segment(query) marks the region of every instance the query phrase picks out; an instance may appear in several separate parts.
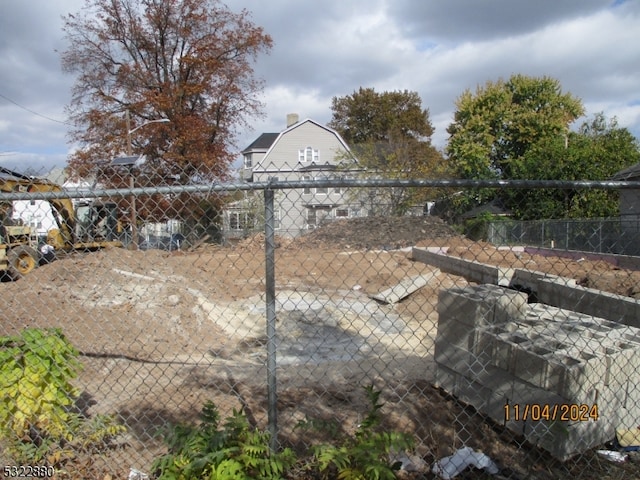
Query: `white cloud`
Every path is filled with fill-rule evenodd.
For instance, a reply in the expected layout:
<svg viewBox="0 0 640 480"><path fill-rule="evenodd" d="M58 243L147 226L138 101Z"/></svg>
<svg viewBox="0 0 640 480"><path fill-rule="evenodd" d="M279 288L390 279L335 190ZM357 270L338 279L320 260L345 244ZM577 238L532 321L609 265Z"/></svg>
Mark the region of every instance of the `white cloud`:
<svg viewBox="0 0 640 480"><path fill-rule="evenodd" d="M348 95L362 86L385 90L417 90L436 128L434 143L442 148L447 140L446 128L452 120L455 99L466 89L517 73L558 78L564 90L582 98L589 115L602 111L638 136L640 127L640 1L601 0L542 0L535 2L515 2L511 0L424 0L371 0L304 2L289 0L273 0L269 2L248 2L253 20L275 39L272 54L259 58L255 72L267 82L263 96L266 117L255 120L253 131L240 132L237 144L241 149L264 131L278 131L284 127L286 114L293 112L325 123L331 119L331 97ZM84 0L32 0L28 2L6 2L0 9L0 53L4 63L0 75L0 93L27 108L50 118L64 120L64 107L69 101L73 78L61 73L59 51L64 49L61 15L78 11ZM60 162L68 150L65 126L32 114L0 97L0 152L32 152L20 160ZM226 3L236 11L248 5L246 1L230 0ZM0 156L0 163L8 159Z"/></svg>

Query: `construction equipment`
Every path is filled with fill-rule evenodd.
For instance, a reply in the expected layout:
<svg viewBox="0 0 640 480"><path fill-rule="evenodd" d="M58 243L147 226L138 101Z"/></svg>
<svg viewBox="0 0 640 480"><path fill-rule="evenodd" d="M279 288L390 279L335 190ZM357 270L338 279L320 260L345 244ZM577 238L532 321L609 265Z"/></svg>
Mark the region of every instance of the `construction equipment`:
<svg viewBox="0 0 640 480"><path fill-rule="evenodd" d="M71 198L61 197L46 200L52 206L52 213L58 227L48 231L45 239L38 239L30 226L14 225L10 217L11 204L6 202L0 205L0 275L6 273L14 280L26 275L39 265L41 258L40 243L44 243L45 250L60 251L94 250L110 247L122 247L121 237L123 230L119 221L117 205L113 202L81 201L75 207ZM63 187L46 179L29 176L0 167L0 192L64 192Z"/></svg>

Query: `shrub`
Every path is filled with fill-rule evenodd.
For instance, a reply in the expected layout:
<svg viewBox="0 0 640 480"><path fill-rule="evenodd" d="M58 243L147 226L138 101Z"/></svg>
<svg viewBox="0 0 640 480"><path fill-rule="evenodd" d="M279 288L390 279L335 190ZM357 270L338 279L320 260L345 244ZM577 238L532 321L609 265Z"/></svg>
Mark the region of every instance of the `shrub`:
<svg viewBox="0 0 640 480"><path fill-rule="evenodd" d="M320 473L326 478L331 478L335 475L342 480L392 480L396 478L395 473L400 468L400 464L391 464L390 454L413 448L413 438L409 435L397 432L386 432L381 427L381 409L384 405L378 402L381 393L370 386L365 388L371 406L364 420L358 427L353 436L346 436L335 445L321 445L314 448L315 462Z"/></svg>
<svg viewBox="0 0 640 480"><path fill-rule="evenodd" d="M85 451L105 445L107 440L123 432L125 428L108 416L98 416L93 419L86 419L72 409L79 392L71 383L83 366L77 359L79 353L67 340L60 329L44 329L28 328L16 336L0 337L0 437L7 446L7 451L19 463L36 463L45 458L51 465L60 465L74 456L78 450Z"/></svg>
<svg viewBox="0 0 640 480"><path fill-rule="evenodd" d="M201 413L201 424L197 426L179 425L173 427L166 437L169 453L157 459L152 466L161 480L191 480L200 479L223 480L282 479L285 473L296 461L294 453L288 448L279 453L271 452L269 445L269 434L251 428L243 412L234 411L221 428L219 412L213 402L206 402Z"/></svg>

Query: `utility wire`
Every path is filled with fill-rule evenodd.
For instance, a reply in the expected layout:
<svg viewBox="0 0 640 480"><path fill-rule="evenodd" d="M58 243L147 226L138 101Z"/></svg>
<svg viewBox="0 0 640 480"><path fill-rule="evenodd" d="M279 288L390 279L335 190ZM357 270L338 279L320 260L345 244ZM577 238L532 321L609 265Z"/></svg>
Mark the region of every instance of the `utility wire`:
<svg viewBox="0 0 640 480"><path fill-rule="evenodd" d="M69 125L67 122L61 121L47 116L39 113L24 106L7 97L1 93L0 92L0 97L15 105L24 110L35 115L43 118L47 120L65 125Z"/></svg>

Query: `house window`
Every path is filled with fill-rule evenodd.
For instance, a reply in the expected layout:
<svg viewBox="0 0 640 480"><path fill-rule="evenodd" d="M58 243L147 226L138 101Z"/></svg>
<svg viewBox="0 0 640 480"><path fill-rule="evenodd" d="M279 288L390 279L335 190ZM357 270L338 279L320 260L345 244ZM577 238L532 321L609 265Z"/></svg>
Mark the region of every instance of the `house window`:
<svg viewBox="0 0 640 480"><path fill-rule="evenodd" d="M319 160L319 152L317 149L313 149L310 145L304 149L299 150L299 162L304 163L311 163L309 162L317 163Z"/></svg>
<svg viewBox="0 0 640 480"><path fill-rule="evenodd" d="M349 216L349 212L348 209L344 208L345 209L336 209L335 213L335 217L338 218L346 218Z"/></svg>
<svg viewBox="0 0 640 480"><path fill-rule="evenodd" d="M250 214L250 212L244 212L241 211L237 212L229 212L229 225L231 230L241 231L246 230L253 228L253 215Z"/></svg>
<svg viewBox="0 0 640 480"><path fill-rule="evenodd" d="M312 208L308 208L307 211L307 224L308 228L315 228L317 220L316 217L316 210Z"/></svg>
<svg viewBox="0 0 640 480"><path fill-rule="evenodd" d="M309 187L305 187L303 190L303 194L311 194L311 188ZM304 176L302 177L303 181L311 181L313 177L309 176Z"/></svg>
<svg viewBox="0 0 640 480"><path fill-rule="evenodd" d="M328 194L328 188L326 187L317 187L316 190L316 194L324 194L324 195ZM328 178L324 176L319 176L315 178L317 179L315 180L325 180Z"/></svg>
<svg viewBox="0 0 640 480"><path fill-rule="evenodd" d="M251 154L249 154L244 156L244 168L252 168L252 158Z"/></svg>
<svg viewBox="0 0 640 480"><path fill-rule="evenodd" d="M335 188L334 186L334 193L339 194L343 191L342 190L341 187L336 186ZM342 178L338 177L334 177L335 180L339 180Z"/></svg>
<svg viewBox="0 0 640 480"><path fill-rule="evenodd" d="M318 208L307 208L307 228L314 228L319 225L329 217L330 213L330 209L327 207L320 207Z"/></svg>

